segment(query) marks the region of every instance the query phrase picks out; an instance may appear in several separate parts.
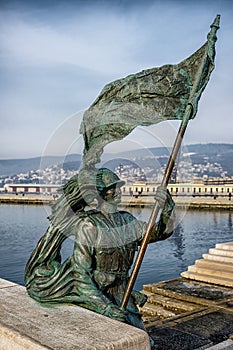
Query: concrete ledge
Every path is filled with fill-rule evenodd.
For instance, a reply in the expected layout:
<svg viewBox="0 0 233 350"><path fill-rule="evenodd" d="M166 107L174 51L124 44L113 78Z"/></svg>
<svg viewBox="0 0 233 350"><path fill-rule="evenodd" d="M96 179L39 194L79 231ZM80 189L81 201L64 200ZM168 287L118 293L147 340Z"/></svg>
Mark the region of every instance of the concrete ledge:
<svg viewBox="0 0 233 350"><path fill-rule="evenodd" d="M228 197L219 197L216 199L209 197L177 196L173 196L174 202L175 200L176 208L195 209L216 209L233 210L233 199L231 202ZM0 203L10 204L41 205L45 204L50 205L54 200L52 196L34 195L26 195L4 194L0 194ZM129 196L123 196L122 197L120 206L135 207L152 207L154 204L154 196L139 196L138 198Z"/></svg>
<svg viewBox="0 0 233 350"><path fill-rule="evenodd" d="M149 338L146 332L136 328L95 313L80 307L71 305L55 305L51 307L42 306L27 295L25 287L0 279L0 349L3 350L43 350L47 349L54 350L137 350L150 350Z"/></svg>
<svg viewBox="0 0 233 350"><path fill-rule="evenodd" d="M215 345L208 348L210 350L232 350L233 348L233 341L230 339L227 340Z"/></svg>
<svg viewBox="0 0 233 350"><path fill-rule="evenodd" d="M218 197L218 199L202 196L204 197L182 196L173 196L173 199L177 208L194 209L216 209L233 210L233 201L229 201L228 197ZM123 195L121 199L121 205L129 207L150 207L154 205L154 196L139 196L138 198L132 197L128 197Z"/></svg>

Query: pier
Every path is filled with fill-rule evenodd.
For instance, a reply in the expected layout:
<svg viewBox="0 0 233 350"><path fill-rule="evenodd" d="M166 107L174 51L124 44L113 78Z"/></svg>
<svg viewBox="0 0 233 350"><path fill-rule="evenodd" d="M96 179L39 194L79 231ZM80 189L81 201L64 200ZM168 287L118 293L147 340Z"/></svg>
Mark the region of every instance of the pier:
<svg viewBox="0 0 233 350"><path fill-rule="evenodd" d="M52 196L38 195L34 194L30 195L14 194L0 194L0 204L12 204L31 205L50 205L55 199L56 198Z"/></svg>
<svg viewBox="0 0 233 350"><path fill-rule="evenodd" d="M215 197L195 196L173 196L173 199L177 208L204 209L222 209L233 210L233 199L232 201L227 197L219 197L213 198ZM121 205L132 207L152 207L154 203L154 196L142 196L137 198L133 197L122 196Z"/></svg>
<svg viewBox="0 0 233 350"><path fill-rule="evenodd" d="M213 197L205 196L173 196L173 199L176 205L176 208L205 209L220 209L233 210L233 199L231 200L226 196ZM56 196L39 194L34 194L26 195L9 193L7 194L0 194L0 204L17 204L44 205L42 204L50 205L56 198ZM138 196L140 197L122 195L121 206L136 207L152 207L154 203L154 196L150 195L146 196Z"/></svg>

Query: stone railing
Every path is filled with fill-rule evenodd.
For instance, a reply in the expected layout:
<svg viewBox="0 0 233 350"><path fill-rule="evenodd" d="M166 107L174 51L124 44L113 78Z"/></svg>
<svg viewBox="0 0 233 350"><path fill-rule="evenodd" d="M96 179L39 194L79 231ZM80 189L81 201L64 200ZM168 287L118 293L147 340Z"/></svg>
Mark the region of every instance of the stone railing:
<svg viewBox="0 0 233 350"><path fill-rule="evenodd" d="M108 350L112 349L117 350L150 350L148 334L144 331L126 324L119 322L98 314L77 306L69 305L65 305L43 306L32 299L27 295L25 287L0 279L0 350L43 350L47 349L54 350Z"/></svg>

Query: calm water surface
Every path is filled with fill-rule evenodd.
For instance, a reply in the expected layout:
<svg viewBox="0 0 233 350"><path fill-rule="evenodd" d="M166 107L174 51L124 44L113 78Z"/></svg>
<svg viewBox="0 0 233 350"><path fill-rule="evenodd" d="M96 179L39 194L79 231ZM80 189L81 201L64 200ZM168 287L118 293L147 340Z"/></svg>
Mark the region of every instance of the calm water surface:
<svg viewBox="0 0 233 350"><path fill-rule="evenodd" d="M167 240L151 244L148 248L135 286L137 289L141 289L143 284L151 283L179 277L181 272L186 270L188 266L192 264L212 247L217 243L233 241L233 230L232 226L233 216L233 212L225 211L190 210L189 212L178 211L178 218L182 218L177 226L173 235ZM49 222L47 219L49 212L49 207L40 206L6 205L0 205L0 277L24 285L24 267L31 253L39 239L45 232ZM150 209L130 209L131 212L140 219L147 220L150 214ZM64 258L72 252L73 241L69 238L63 248L63 254Z"/></svg>

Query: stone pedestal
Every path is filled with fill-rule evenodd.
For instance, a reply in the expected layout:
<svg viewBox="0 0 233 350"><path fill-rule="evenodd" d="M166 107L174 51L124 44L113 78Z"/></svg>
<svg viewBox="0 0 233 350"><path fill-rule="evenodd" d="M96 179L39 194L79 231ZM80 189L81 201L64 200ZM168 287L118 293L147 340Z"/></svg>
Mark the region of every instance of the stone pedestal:
<svg viewBox="0 0 233 350"><path fill-rule="evenodd" d="M117 350L150 350L149 339L147 333L141 330L98 314L77 306L65 305L43 306L32 299L27 295L25 287L0 279L0 350L43 350L47 349L54 350L108 350L112 349Z"/></svg>

